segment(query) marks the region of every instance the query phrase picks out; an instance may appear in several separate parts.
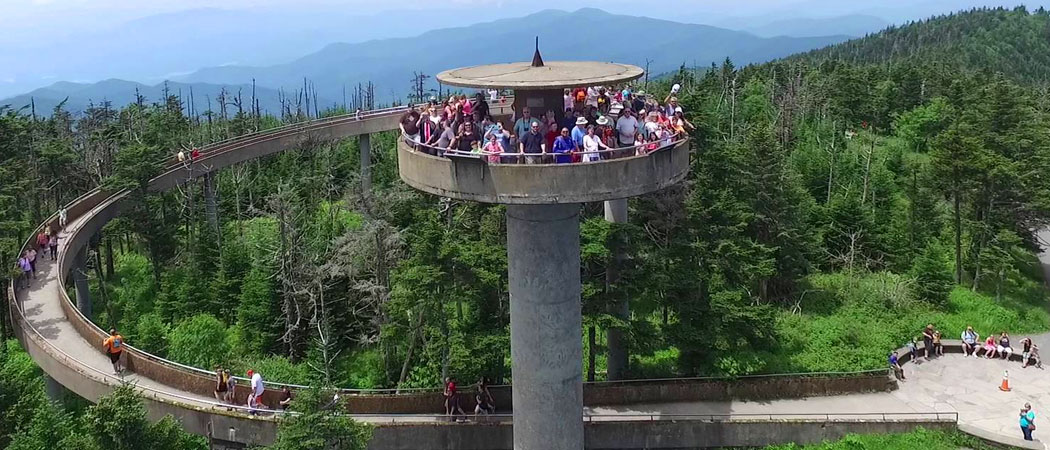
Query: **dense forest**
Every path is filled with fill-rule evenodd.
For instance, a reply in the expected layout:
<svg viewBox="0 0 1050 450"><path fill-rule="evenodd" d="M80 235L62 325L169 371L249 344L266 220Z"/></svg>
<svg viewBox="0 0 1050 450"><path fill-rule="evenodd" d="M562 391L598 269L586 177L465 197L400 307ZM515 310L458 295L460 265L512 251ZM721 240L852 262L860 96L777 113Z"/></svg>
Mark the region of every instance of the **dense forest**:
<svg viewBox="0 0 1050 450"><path fill-rule="evenodd" d="M866 37L789 57L789 60L817 63L825 61L835 61L855 63L926 63L935 62L957 70L990 70L1001 71L1008 77L1017 81L1040 84L1045 90L1045 83L1050 80L1050 19L1050 13L1041 7L1032 12L1021 6L1011 9L1001 8L983 8L934 17L921 21L888 29Z"/></svg>
<svg viewBox="0 0 1050 450"><path fill-rule="evenodd" d="M588 380L606 380L607 332L618 329L627 335L628 378L858 370L884 367L885 356L931 322L952 338L969 324L983 335L1006 329L1015 334L1050 330L1036 235L1050 220L1050 105L1035 63L1024 81L991 60L976 60L964 70L949 62L958 55L979 53L989 39L1034 55L1047 44L1008 33L977 40L941 35L1047 26L1046 12L981 10L933 19L802 58L736 69L730 61L706 71L671 73L645 88L662 99L672 82L683 85L679 100L694 125L691 174L680 186L630 200L630 223L615 226L603 220L601 204L584 204L581 230L585 360L580 365ZM415 192L398 181L393 133L372 136L372 184L364 190L358 174L358 140L303 142L300 148L218 172L212 179L195 179L168 193L147 193L144 187L163 159L180 149L308 118L300 109L273 118L248 107L201 113L186 110L178 95L116 108L103 103L74 118L59 107L48 119L8 107L0 121L0 237L0 258L8 260L45 214L94 186L132 189L132 206L94 240L90 258L95 322L104 328L117 327L132 345L196 367L254 368L273 380L347 387L433 387L447 374L468 381L483 376L511 382L504 208L439 198ZM878 52L834 53L896 36L920 48L947 40L966 48L883 58ZM217 185L218 207L208 209L203 194L209 183ZM612 305L628 298L631 313L624 317ZM611 283L606 272L613 263L622 274Z"/></svg>

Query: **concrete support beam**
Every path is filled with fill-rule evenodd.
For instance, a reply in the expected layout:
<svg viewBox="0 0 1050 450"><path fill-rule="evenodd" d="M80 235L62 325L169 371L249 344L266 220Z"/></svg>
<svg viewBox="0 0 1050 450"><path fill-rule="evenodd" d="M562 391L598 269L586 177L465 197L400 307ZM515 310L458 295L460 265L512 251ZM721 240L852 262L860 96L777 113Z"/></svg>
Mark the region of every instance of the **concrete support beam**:
<svg viewBox="0 0 1050 450"><path fill-rule="evenodd" d="M63 401L71 392L53 378L51 376L44 374L45 386L45 391L48 397L51 401L58 402Z"/></svg>
<svg viewBox="0 0 1050 450"><path fill-rule="evenodd" d="M217 182L215 172L209 172L204 175L203 180L203 189L204 191L206 216L209 227L216 233L216 237L220 235L218 216L217 195Z"/></svg>
<svg viewBox="0 0 1050 450"><path fill-rule="evenodd" d="M514 417L513 434L515 450L582 450L584 446L582 387L581 289L579 235L579 204L553 204L549 205L507 205L507 238L510 296L511 345Z"/></svg>
<svg viewBox="0 0 1050 450"><path fill-rule="evenodd" d="M622 233L617 232L614 237L612 252L613 259L607 268L606 273L607 292L615 299L609 305L609 314L625 321L630 318L629 299L622 293L611 287L619 282L621 269L626 258ZM621 380L627 377L629 361L628 339L623 330L609 327L606 331L608 353L607 358L607 380ZM617 199L604 201L606 221L617 224L623 224L627 222L628 214L628 199Z"/></svg>
<svg viewBox="0 0 1050 450"><path fill-rule="evenodd" d="M92 319L92 302L87 275L87 270L88 246L84 245L75 256L74 266L72 272L75 290L77 307L88 319Z"/></svg>
<svg viewBox="0 0 1050 450"><path fill-rule="evenodd" d="M370 134L365 133L358 136L358 141L360 157L360 175L362 192L370 192L372 179L371 172L371 151Z"/></svg>

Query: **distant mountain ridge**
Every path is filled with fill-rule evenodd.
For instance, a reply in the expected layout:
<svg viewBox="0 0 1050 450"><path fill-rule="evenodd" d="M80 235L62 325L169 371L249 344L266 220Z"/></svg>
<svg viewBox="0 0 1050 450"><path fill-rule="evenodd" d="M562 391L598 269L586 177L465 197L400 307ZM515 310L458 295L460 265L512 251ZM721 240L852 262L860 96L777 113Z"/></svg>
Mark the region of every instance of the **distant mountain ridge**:
<svg viewBox="0 0 1050 450"><path fill-rule="evenodd" d="M728 58L740 64L762 62L848 40L847 36L761 38L748 33L703 25L679 23L665 20L610 14L598 9L586 8L572 12L548 10L522 17L429 31L414 37L373 40L356 43L334 43L285 64L258 66L226 65L202 69L187 75L173 77L168 89L183 90L184 99L193 86L196 110L206 111L205 98L210 95L213 99L224 85L228 91L244 90L255 79L262 110L278 112L277 89L293 92L301 87L305 77L315 87L322 106L335 104L330 99L342 99L344 86L348 92L359 83L374 82L378 102L388 104L395 100L405 101L414 71L432 75L450 68L472 65L527 60L531 58L536 36L540 38L540 49L546 60L590 60L623 62L645 67L648 59L650 74L655 75L674 70L683 65L704 67ZM152 100L159 97L164 84L149 85L117 80L88 84L58 83L0 102L18 107L28 104L31 96L36 102L38 111L46 110L69 96L68 109L80 110L90 102L111 101L118 106L134 100L135 87ZM428 88L438 88L431 78Z"/></svg>
<svg viewBox="0 0 1050 450"><path fill-rule="evenodd" d="M1002 72L1009 77L1024 82L1050 82L1050 12L1042 8L1029 12L1024 6L1011 9L999 8L981 8L963 12L939 16L897 27L892 27L880 33L792 56L786 59L818 63L829 60L882 64L902 62L936 63L955 70L985 70Z"/></svg>
<svg viewBox="0 0 1050 450"><path fill-rule="evenodd" d="M651 60L650 73L656 74L676 69L682 65L704 66L729 58L741 63L761 62L847 40L846 36L765 39L743 32L702 25L680 23L664 20L610 14L598 9L585 8L572 12L549 10L514 19L504 19L462 27L434 30L415 37L378 40L352 44L338 43L285 64L258 67L232 66L206 68L192 74L175 78L181 81L226 84L254 78L261 84L271 87L300 85L304 76L315 83L320 95L335 96L343 87L370 80L377 84L377 94L399 96L408 90L412 73L418 71L432 75L442 70L461 66L527 60L531 58L535 37L539 36L541 52L546 60L587 60L614 61L646 66L646 59Z"/></svg>
<svg viewBox="0 0 1050 450"><path fill-rule="evenodd" d="M743 30L761 37L789 36L794 37L806 37L836 35L844 35L854 37L861 37L878 32L890 26L890 22L875 16L858 14L841 16L821 18L797 18L777 20L757 26L748 27Z"/></svg>
<svg viewBox="0 0 1050 450"><path fill-rule="evenodd" d="M192 93L193 109L202 112L208 110L219 112L218 97L224 87L228 97L242 96L244 109L250 108L253 87L249 84L227 85L219 85L204 83L190 83L170 82L151 85L116 79L110 79L94 83L59 82L12 98L0 100L0 106L6 105L18 109L34 104L37 114L47 115L59 104L65 100L64 109L75 112L82 111L91 104L98 105L108 101L117 108L136 101L136 91L148 102L162 101L165 88L171 94L181 96L188 110ZM277 90L256 86L255 93L261 109L276 113L280 110L279 94ZM331 106L335 102L321 98L319 105ZM231 110L235 107L227 106Z"/></svg>

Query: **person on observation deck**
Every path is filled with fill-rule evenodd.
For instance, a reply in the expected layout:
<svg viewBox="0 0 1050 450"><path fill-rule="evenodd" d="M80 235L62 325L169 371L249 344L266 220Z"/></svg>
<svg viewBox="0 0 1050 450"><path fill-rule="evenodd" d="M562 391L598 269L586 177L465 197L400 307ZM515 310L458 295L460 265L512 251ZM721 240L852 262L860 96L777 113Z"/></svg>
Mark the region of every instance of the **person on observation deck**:
<svg viewBox="0 0 1050 450"><path fill-rule="evenodd" d="M546 125L546 132L544 133L546 146L549 148L553 149L555 140L560 136L560 127L555 116L549 113L546 117L547 120Z"/></svg>
<svg viewBox="0 0 1050 450"><path fill-rule="evenodd" d="M624 148L635 146L637 140L639 123L631 109L624 109L622 116L616 121L616 129L618 136L618 143L617 147Z"/></svg>
<svg viewBox="0 0 1050 450"><path fill-rule="evenodd" d="M583 139L587 134L587 128L589 124L588 119L581 117L576 120L575 125L571 132L571 137L577 148L583 148Z"/></svg>
<svg viewBox="0 0 1050 450"><path fill-rule="evenodd" d="M419 119L419 134L420 132L419 142L428 145L433 145L433 143L437 141L440 131L440 127L438 121L437 122L438 117L432 115L434 111L432 107L428 105L423 111Z"/></svg>
<svg viewBox="0 0 1050 450"><path fill-rule="evenodd" d="M572 93L570 89L564 89L563 102L563 108L567 113L571 113L574 109L574 99Z"/></svg>
<svg viewBox="0 0 1050 450"><path fill-rule="evenodd" d="M671 94L665 102L667 104L663 108L664 113L668 116L673 116L676 110L676 109L680 108L677 97Z"/></svg>
<svg viewBox="0 0 1050 450"><path fill-rule="evenodd" d="M542 161L542 155L546 153L547 149L544 136L539 133L539 123L535 121L531 124L531 129L519 138L519 151L524 157L526 164L540 164Z"/></svg>
<svg viewBox="0 0 1050 450"><path fill-rule="evenodd" d="M583 151L585 152L582 157L582 162L595 162L601 160L601 155L598 151L609 148L603 142L601 138L596 133L596 127L588 127L587 133L584 137L583 143ZM599 126L603 126L609 123L605 117L600 117L598 121Z"/></svg>
<svg viewBox="0 0 1050 450"><path fill-rule="evenodd" d="M448 119L443 119L441 122L441 130L438 138L434 146L438 149L438 156L443 156L443 150L449 148L453 139L455 138L456 133Z"/></svg>
<svg viewBox="0 0 1050 450"><path fill-rule="evenodd" d="M108 355L114 370L114 374L120 375L124 369L120 362L122 354L124 341L123 338L115 329L111 328L109 331L109 337L106 338L103 343L103 347Z"/></svg>
<svg viewBox="0 0 1050 450"><path fill-rule="evenodd" d="M401 116L399 123L399 127L403 135L412 141L416 142L420 142L419 131L419 126L420 114L416 112L414 107L409 107L407 111Z"/></svg>
<svg viewBox="0 0 1050 450"><path fill-rule="evenodd" d="M560 131L560 136L556 138L552 150L555 155L555 163L561 164L572 163L572 153L576 151L577 147L574 140L570 138L570 133L568 129L564 128Z"/></svg>
<svg viewBox="0 0 1050 450"><path fill-rule="evenodd" d="M478 92L475 96L475 105L474 109L477 114L481 117L486 117L490 116L490 108L488 103L481 92Z"/></svg>
<svg viewBox="0 0 1050 450"><path fill-rule="evenodd" d="M530 109L526 107L521 110L521 117L515 121L513 131L514 135L520 140L531 130L532 124L536 120L532 118Z"/></svg>
<svg viewBox="0 0 1050 450"><path fill-rule="evenodd" d="M489 156L487 156L488 163L498 164L500 161L500 156L505 150L500 140L491 132L486 135L486 142L482 152Z"/></svg>
<svg viewBox="0 0 1050 450"><path fill-rule="evenodd" d="M683 111L681 107L675 109L674 117L672 117L671 122L675 134L683 135L695 130L695 126L686 119L685 120Z"/></svg>
<svg viewBox="0 0 1050 450"><path fill-rule="evenodd" d="M455 150L460 154L465 154L473 152L480 149L480 138L475 130L475 125L471 122L467 122L463 124L463 131L454 138L449 148Z"/></svg>

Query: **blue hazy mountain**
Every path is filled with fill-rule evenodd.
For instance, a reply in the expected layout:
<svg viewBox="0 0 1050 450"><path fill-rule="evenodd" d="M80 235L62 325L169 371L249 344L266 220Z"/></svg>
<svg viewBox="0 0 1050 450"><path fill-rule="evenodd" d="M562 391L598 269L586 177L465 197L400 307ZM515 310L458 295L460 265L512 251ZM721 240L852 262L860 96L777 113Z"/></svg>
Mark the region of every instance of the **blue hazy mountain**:
<svg viewBox="0 0 1050 450"><path fill-rule="evenodd" d="M250 108L253 87L249 84L227 85L226 86L203 83L190 83L170 82L151 85L116 79L111 79L93 83L58 82L44 88L37 89L28 93L0 101L0 106L7 105L16 109L29 106L31 102L35 103L36 114L49 115L56 105L66 100L64 108L74 112L82 111L90 104L99 105L107 100L116 108L136 101L136 94L143 96L147 103L157 102L163 100L165 87L170 94L180 96L189 109L192 92L193 106L196 111L202 112L208 110L219 111L218 97L225 86L228 103L240 93L245 110ZM280 111L279 91L272 89L256 86L255 93L261 109L273 112ZM322 98L319 104L323 106L333 105L334 101ZM236 108L231 105L227 107L231 114L236 113Z"/></svg>
<svg viewBox="0 0 1050 450"><path fill-rule="evenodd" d="M855 14L842 16L821 18L796 18L777 20L757 26L748 27L744 30L761 37L774 37L778 36L805 37L837 35L845 35L855 37L862 37L868 34L880 31L892 25L890 22L876 16Z"/></svg>
<svg viewBox="0 0 1050 450"><path fill-rule="evenodd" d="M761 38L752 34L710 26L615 14L587 8L572 12L549 10L518 18L498 20L453 28L438 29L411 37L372 40L354 43L334 43L283 64L242 65L228 64L202 69L187 75L169 77L178 82L167 85L174 92L182 91L185 100L192 85L197 111L207 110L206 99L209 95L214 103L220 88L235 92L239 89L249 96L251 80L255 77L261 108L273 112L278 111L278 88L291 92L301 88L304 78L309 79L322 99L321 105L331 105L342 100L344 85L350 92L358 83L375 82L378 103L404 99L414 72L433 74L452 67L532 59L535 37L540 37L541 50L546 60L592 60L626 62L644 67L650 59L649 72L655 75L674 70L681 66L704 66L730 58L738 64L767 61L845 41L847 36ZM130 76L149 84L110 79L96 83L57 83L0 102L18 107L28 104L30 97L35 99L38 111L47 111L68 96L68 109L80 110L91 102L110 101L116 106L134 101L136 88L152 102L162 96L163 82ZM254 54L264 51L266 46L244 45L241 60L259 60ZM204 11L168 17L177 23L187 24L187 19ZM230 18L220 11L210 11L206 15L220 22ZM229 42L221 51L231 55L235 53ZM161 64L159 55L143 64Z"/></svg>
<svg viewBox="0 0 1050 450"><path fill-rule="evenodd" d="M645 67L647 59L651 60L650 73L657 74L676 69L681 65L704 66L730 58L738 64L766 61L848 40L846 36L794 38L790 37L762 38L748 33L703 25L678 23L666 20L610 14L596 9L586 8L572 12L549 10L514 19L504 19L462 27L433 30L414 37L377 40L358 43L338 43L284 64L256 66L230 65L203 69L192 74L175 78L180 81L219 84L241 83L254 77L261 86L293 88L300 85L304 77L314 83L321 96L340 97L343 87L369 81L375 82L380 101L387 102L409 90L412 74L416 71L432 75L449 68L470 65L527 60L531 59L535 37L539 36L541 52L546 60L592 60L625 62Z"/></svg>

